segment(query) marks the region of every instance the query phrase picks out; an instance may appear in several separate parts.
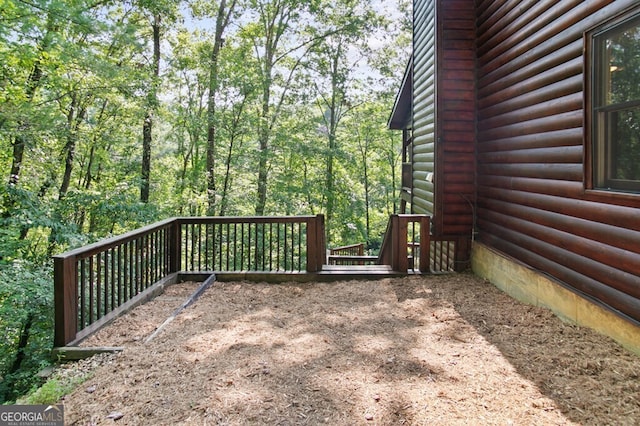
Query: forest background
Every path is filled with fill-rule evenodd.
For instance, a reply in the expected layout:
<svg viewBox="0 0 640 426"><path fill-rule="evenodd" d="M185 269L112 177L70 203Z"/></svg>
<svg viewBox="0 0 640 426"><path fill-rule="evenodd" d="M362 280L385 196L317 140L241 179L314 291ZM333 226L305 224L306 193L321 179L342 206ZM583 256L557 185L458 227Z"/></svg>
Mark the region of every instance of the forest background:
<svg viewBox="0 0 640 426"><path fill-rule="evenodd" d="M11 402L38 384L37 372L50 363L53 327L52 255L171 216L220 216L325 214L328 246L365 242L374 250L379 244L389 215L397 211L401 135L385 128L411 48L411 15L409 1L351 0L0 0L0 222L0 403Z"/></svg>

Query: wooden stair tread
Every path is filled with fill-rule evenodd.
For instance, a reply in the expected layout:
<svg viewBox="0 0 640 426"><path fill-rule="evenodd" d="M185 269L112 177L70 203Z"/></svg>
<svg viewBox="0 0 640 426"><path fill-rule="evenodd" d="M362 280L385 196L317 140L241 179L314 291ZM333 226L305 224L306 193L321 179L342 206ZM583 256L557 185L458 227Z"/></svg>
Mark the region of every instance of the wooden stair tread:
<svg viewBox="0 0 640 426"><path fill-rule="evenodd" d="M406 275L392 270L389 265L323 265L322 270L317 272L318 275L327 276L354 277L359 277L374 276L379 277L390 276L388 277Z"/></svg>

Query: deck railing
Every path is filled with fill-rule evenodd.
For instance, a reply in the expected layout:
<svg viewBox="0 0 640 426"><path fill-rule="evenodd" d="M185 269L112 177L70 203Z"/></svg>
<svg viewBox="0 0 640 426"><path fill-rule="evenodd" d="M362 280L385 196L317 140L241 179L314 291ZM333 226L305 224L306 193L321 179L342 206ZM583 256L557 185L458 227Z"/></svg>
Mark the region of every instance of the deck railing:
<svg viewBox="0 0 640 426"><path fill-rule="evenodd" d="M389 220L382 245L380 250L378 263L390 265L394 271L403 272L409 271L420 272L430 272L430 251L431 247L430 238L430 217L426 215L412 214L397 214L391 216Z"/></svg>
<svg viewBox="0 0 640 426"><path fill-rule="evenodd" d="M378 260L378 256L369 256L364 254L364 243L360 243L333 248L329 250L328 259L328 265L365 265L376 264Z"/></svg>
<svg viewBox="0 0 640 426"><path fill-rule="evenodd" d="M61 346L82 339L126 309L148 297L153 288L178 272L208 271L213 272L251 271L270 272L314 272L320 270L325 261L324 232L324 220L322 215L287 217L229 217L173 218L115 237L98 242L54 257L55 325L55 346Z"/></svg>

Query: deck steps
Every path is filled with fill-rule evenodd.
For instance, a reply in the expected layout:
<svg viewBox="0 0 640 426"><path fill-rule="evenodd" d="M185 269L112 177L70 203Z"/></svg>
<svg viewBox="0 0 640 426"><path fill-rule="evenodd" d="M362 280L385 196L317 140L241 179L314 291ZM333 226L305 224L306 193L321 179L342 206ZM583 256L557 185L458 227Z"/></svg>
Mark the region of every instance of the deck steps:
<svg viewBox="0 0 640 426"><path fill-rule="evenodd" d="M372 278L397 277L407 275L392 270L389 265L323 265L321 270L315 274L321 277L332 277L344 279L354 279L371 277Z"/></svg>

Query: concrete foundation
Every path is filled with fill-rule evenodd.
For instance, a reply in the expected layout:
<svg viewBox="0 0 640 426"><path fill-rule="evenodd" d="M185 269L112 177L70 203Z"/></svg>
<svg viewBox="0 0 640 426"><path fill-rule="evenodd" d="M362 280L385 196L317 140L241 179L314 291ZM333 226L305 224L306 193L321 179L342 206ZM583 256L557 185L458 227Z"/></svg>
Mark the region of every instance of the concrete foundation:
<svg viewBox="0 0 640 426"><path fill-rule="evenodd" d="M533 305L548 308L562 319L568 322L591 328L600 333L610 337L624 347L640 356L640 327L632 322L564 287L555 281L517 261L482 244L475 242L472 248L471 262L474 273L488 280L497 287L519 301Z"/></svg>

